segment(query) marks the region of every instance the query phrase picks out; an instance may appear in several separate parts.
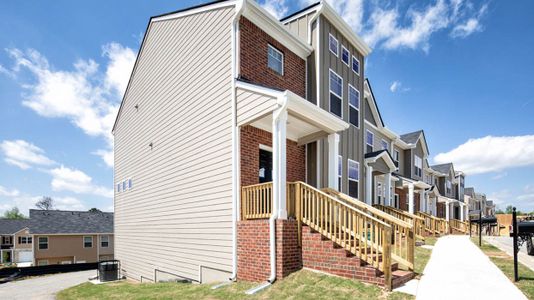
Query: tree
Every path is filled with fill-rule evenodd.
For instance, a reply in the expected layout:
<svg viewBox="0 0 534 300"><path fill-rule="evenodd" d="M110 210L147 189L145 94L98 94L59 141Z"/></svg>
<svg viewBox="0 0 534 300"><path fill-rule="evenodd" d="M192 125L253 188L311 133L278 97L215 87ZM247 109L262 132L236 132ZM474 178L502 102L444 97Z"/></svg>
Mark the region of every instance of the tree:
<svg viewBox="0 0 534 300"><path fill-rule="evenodd" d="M499 209L497 209L495 213L496 214L505 214L505 212L503 210Z"/></svg>
<svg viewBox="0 0 534 300"><path fill-rule="evenodd" d="M36 207L42 210L50 210L54 209L53 199L51 197L45 196L44 195L35 205Z"/></svg>
<svg viewBox="0 0 534 300"><path fill-rule="evenodd" d="M513 212L513 207L512 205L508 205L505 209L506 214L512 214Z"/></svg>
<svg viewBox="0 0 534 300"><path fill-rule="evenodd" d="M21 213L17 207L15 207L10 210L5 211L4 216L4 218L9 219L25 219L25 216Z"/></svg>
<svg viewBox="0 0 534 300"><path fill-rule="evenodd" d="M97 208L92 208L87 211L89 212L94 213L98 212L100 212L102 211Z"/></svg>

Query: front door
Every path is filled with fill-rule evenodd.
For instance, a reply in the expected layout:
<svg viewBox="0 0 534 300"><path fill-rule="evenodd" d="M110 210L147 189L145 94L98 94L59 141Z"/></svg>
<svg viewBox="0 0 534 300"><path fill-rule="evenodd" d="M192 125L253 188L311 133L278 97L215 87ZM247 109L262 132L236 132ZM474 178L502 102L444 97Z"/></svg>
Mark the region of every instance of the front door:
<svg viewBox="0 0 534 300"><path fill-rule="evenodd" d="M271 182L272 180L272 152L263 149L259 149L259 183Z"/></svg>

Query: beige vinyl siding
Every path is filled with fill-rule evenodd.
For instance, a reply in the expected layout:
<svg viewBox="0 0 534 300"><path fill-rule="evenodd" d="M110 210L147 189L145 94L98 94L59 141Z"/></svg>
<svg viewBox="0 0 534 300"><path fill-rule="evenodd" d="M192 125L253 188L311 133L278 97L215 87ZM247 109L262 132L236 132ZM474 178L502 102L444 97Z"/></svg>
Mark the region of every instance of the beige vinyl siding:
<svg viewBox="0 0 534 300"><path fill-rule="evenodd" d="M237 89L236 96L237 94L237 103L236 107L237 111L237 124L240 126L245 125L257 118L257 117L266 115L273 110L276 106L276 99L270 96L260 94L240 89Z"/></svg>
<svg viewBox="0 0 534 300"><path fill-rule="evenodd" d="M232 122L231 87L231 23L235 8L227 7L183 17L154 22L150 25L131 80L115 130L115 234L114 241L115 255L129 278L154 280L155 269L198 280L200 266L231 272L232 260L232 165L231 126ZM130 178L133 182L133 189L117 192L117 183Z"/></svg>

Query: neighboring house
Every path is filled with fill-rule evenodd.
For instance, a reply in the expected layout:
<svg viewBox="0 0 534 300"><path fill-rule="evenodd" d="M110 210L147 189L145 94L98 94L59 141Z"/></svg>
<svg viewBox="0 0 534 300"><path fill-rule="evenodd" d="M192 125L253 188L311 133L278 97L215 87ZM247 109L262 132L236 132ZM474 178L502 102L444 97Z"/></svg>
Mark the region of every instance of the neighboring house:
<svg viewBox="0 0 534 300"><path fill-rule="evenodd" d="M113 213L48 210L30 210L30 219L16 220L0 219L1 253L2 263L15 263L22 266L97 262L114 258L113 223Z"/></svg>
<svg viewBox="0 0 534 300"><path fill-rule="evenodd" d="M437 197L438 201L438 207L437 211L438 217L444 218L448 220L452 219L465 220L467 211L467 205L464 201L464 182L465 178L463 172L455 172L454 167L452 163L445 163L447 164L434 165L430 167L434 172L434 183L440 193Z"/></svg>
<svg viewBox="0 0 534 300"><path fill-rule="evenodd" d="M29 220L27 219L18 220L6 219L0 219L0 264L5 263L31 264L33 259L32 246L32 236L28 233Z"/></svg>
<svg viewBox="0 0 534 300"><path fill-rule="evenodd" d="M428 211L427 207L428 203L426 193L432 186L425 182L425 175L424 162L428 159L429 152L424 132L422 129L411 133L403 134L394 142L394 158L398 156L399 162L399 170L395 175L403 183L396 186L395 193L398 198L399 208L413 214L418 211Z"/></svg>

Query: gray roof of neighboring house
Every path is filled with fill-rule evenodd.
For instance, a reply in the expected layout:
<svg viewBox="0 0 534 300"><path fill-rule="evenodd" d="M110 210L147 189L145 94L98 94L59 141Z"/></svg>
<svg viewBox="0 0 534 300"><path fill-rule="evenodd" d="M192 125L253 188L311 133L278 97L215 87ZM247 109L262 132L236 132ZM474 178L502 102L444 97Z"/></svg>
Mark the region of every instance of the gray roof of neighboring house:
<svg viewBox="0 0 534 300"><path fill-rule="evenodd" d="M435 165L431 166L431 170L432 169L436 171L444 174L448 174L451 167L452 167L452 163L447 163L445 164Z"/></svg>
<svg viewBox="0 0 534 300"><path fill-rule="evenodd" d="M0 235L11 235L27 227L28 227L28 223L31 222L27 219L8 219L0 218Z"/></svg>
<svg viewBox="0 0 534 300"><path fill-rule="evenodd" d="M424 131L421 130L419 130L417 131L405 134L400 135L400 139L409 144L415 144L419 138L420 134Z"/></svg>
<svg viewBox="0 0 534 300"><path fill-rule="evenodd" d="M464 189L464 194L468 195L473 197L475 193L474 191L474 187L468 187Z"/></svg>
<svg viewBox="0 0 534 300"><path fill-rule="evenodd" d="M101 212L75 211L45 210L32 210L30 212L30 232L33 234L71 234L94 233L113 233L113 213Z"/></svg>

